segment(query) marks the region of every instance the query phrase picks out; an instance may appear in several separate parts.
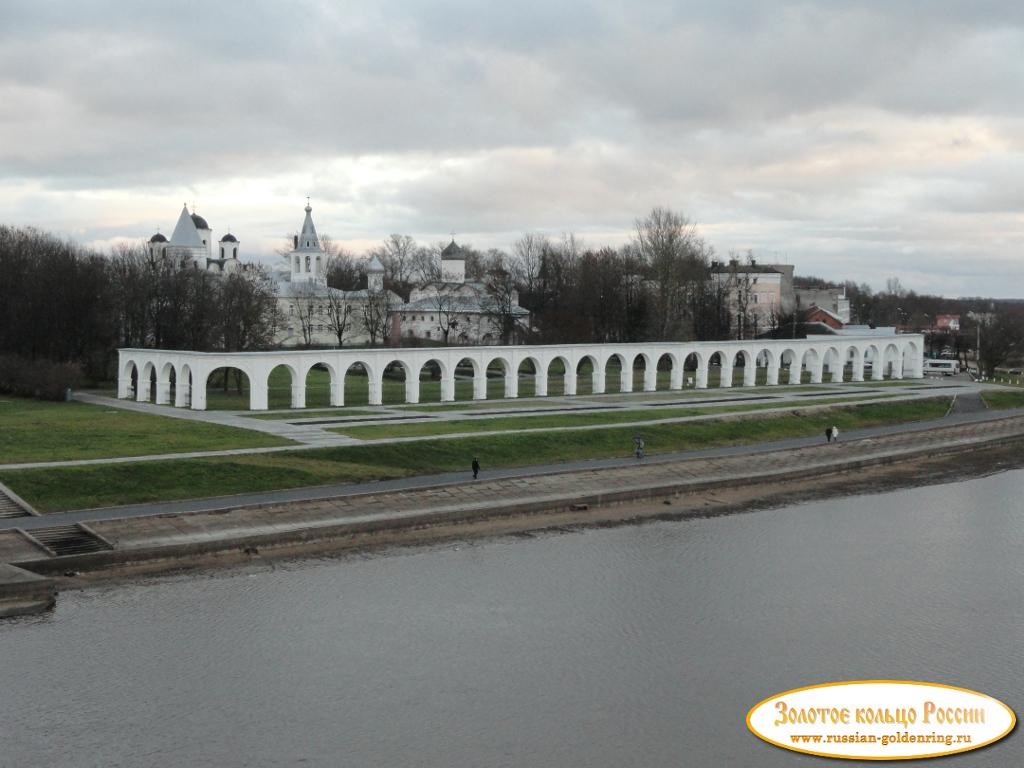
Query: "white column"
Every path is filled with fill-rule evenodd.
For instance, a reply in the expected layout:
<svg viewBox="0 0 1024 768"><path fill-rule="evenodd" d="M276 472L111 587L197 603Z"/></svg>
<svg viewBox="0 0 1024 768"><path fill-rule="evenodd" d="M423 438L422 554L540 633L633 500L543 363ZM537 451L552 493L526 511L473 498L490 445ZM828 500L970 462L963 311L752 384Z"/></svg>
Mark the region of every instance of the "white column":
<svg viewBox="0 0 1024 768"><path fill-rule="evenodd" d="M368 370L368 405L382 405L382 377Z"/></svg>
<svg viewBox="0 0 1024 768"><path fill-rule="evenodd" d="M698 364L696 374L695 389L707 389L708 371L709 366L707 360L701 360Z"/></svg>
<svg viewBox="0 0 1024 768"><path fill-rule="evenodd" d="M335 373L333 369L329 369L331 377L330 384L330 405L339 407L344 405L344 373Z"/></svg>
<svg viewBox="0 0 1024 768"><path fill-rule="evenodd" d="M601 394L605 393L606 375L605 367L599 363L596 363L592 374L592 394Z"/></svg>
<svg viewBox="0 0 1024 768"><path fill-rule="evenodd" d="M441 386L441 402L453 402L455 399L455 389L454 368L442 369Z"/></svg>
<svg viewBox="0 0 1024 768"><path fill-rule="evenodd" d="M577 394L577 376L575 370L567 369L564 375L564 395L573 396Z"/></svg>
<svg viewBox="0 0 1024 768"><path fill-rule="evenodd" d="M731 361L727 364L723 363L720 367L720 387L725 388L732 387L733 370Z"/></svg>
<svg viewBox="0 0 1024 768"><path fill-rule="evenodd" d="M685 357L677 360L673 360L670 376L670 390L680 390L683 388L684 376L684 363Z"/></svg>
<svg viewBox="0 0 1024 768"><path fill-rule="evenodd" d="M789 374L789 379L788 383L791 385L796 385L801 383L802 375L802 363L795 355L794 358L790 365Z"/></svg>
<svg viewBox="0 0 1024 768"><path fill-rule="evenodd" d="M633 373L632 362L627 360L623 362L623 366L620 372L620 390L623 392L633 392Z"/></svg>
<svg viewBox="0 0 1024 768"><path fill-rule="evenodd" d="M418 370L415 374L410 372L409 368L406 368L405 389L405 402L412 404L420 403L420 383L418 375Z"/></svg>
<svg viewBox="0 0 1024 768"><path fill-rule="evenodd" d="M757 373L756 356L751 356L747 358L747 363L744 369L743 386L746 387L752 387L756 385L756 377Z"/></svg>
<svg viewBox="0 0 1024 768"><path fill-rule="evenodd" d="M268 410L268 374L264 372L254 372L250 371L246 373L249 379L250 391L250 410ZM292 402L295 403L295 386L293 383L293 391ZM302 396L304 401L304 388Z"/></svg>
<svg viewBox="0 0 1024 768"><path fill-rule="evenodd" d="M770 386L774 386L778 385L779 371L779 365L774 358L769 364L766 373L766 384Z"/></svg>
<svg viewBox="0 0 1024 768"><path fill-rule="evenodd" d="M304 381L297 383L293 378L291 389L291 408L306 408L306 389Z"/></svg>
<svg viewBox="0 0 1024 768"><path fill-rule="evenodd" d="M656 359L650 364L645 363L644 380L643 388L645 392L652 392L657 390L657 368L658 360Z"/></svg>
<svg viewBox="0 0 1024 768"><path fill-rule="evenodd" d="M474 371L473 386L473 400L485 400L487 397L487 373L482 364L478 364Z"/></svg>
<svg viewBox="0 0 1024 768"><path fill-rule="evenodd" d="M852 373L851 378L853 382L862 382L864 379L864 352L858 349L851 363Z"/></svg>
<svg viewBox="0 0 1024 768"><path fill-rule="evenodd" d="M823 369L824 366L823 359L819 357L815 362L811 368L811 377L810 382L813 384L818 384L822 383Z"/></svg>
<svg viewBox="0 0 1024 768"><path fill-rule="evenodd" d="M511 365L505 370L504 393L504 398L518 398L518 371L512 369Z"/></svg>
<svg viewBox="0 0 1024 768"><path fill-rule="evenodd" d="M196 410L206 410L207 403L206 396L206 382L210 372L202 372L201 376L199 372L193 371L193 382L199 382L199 386L193 386L191 393L191 409Z"/></svg>
<svg viewBox="0 0 1024 768"><path fill-rule="evenodd" d="M538 361L536 368L535 379L535 396L540 397L548 396L548 364L544 362Z"/></svg>
<svg viewBox="0 0 1024 768"><path fill-rule="evenodd" d="M180 380L176 380L174 405L179 408L184 407L188 407L190 398L190 385L186 376L182 376Z"/></svg>
<svg viewBox="0 0 1024 768"><path fill-rule="evenodd" d="M158 382L156 389L156 404L161 405L165 405L170 404L170 383L169 382Z"/></svg>

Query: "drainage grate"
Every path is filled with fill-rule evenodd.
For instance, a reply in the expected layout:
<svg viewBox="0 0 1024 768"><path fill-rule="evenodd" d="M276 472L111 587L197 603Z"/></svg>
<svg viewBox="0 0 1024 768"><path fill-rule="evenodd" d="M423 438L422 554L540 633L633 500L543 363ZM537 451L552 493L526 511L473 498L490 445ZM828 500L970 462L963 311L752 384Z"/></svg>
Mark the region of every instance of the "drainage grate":
<svg viewBox="0 0 1024 768"><path fill-rule="evenodd" d="M81 554L109 550L111 546L91 532L79 525L62 525L43 528L37 528L30 531L31 536L58 556Z"/></svg>

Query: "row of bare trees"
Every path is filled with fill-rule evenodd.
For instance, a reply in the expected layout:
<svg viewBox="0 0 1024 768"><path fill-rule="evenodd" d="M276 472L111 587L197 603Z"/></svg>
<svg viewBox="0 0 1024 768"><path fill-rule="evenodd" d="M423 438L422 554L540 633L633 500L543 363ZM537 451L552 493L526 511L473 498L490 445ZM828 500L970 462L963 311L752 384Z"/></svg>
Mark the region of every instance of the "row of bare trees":
<svg viewBox="0 0 1024 768"><path fill-rule="evenodd" d="M297 328L305 347L314 345L318 337L318 329L325 328L329 331L339 347L351 343L353 338L365 336L371 347L388 341L391 322L390 315L393 308L391 294L385 291L363 293L356 296L353 291L337 288L331 291L320 291L312 283L293 285L287 304L291 326Z"/></svg>
<svg viewBox="0 0 1024 768"><path fill-rule="evenodd" d="M183 269L169 260L152 257L144 246L120 248L112 254L98 253L33 229L0 226L0 351L28 359L79 363L91 379L107 378L117 347L151 347L233 351L266 347L272 343L277 316L273 284L259 268L226 276L214 275L198 269Z"/></svg>

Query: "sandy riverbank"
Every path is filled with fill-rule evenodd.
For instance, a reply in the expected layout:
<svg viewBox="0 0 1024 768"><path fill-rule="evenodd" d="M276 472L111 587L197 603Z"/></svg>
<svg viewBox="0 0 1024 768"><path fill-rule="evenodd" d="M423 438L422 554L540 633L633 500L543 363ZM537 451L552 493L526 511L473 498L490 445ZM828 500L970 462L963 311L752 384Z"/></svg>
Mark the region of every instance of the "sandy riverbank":
<svg viewBox="0 0 1024 768"><path fill-rule="evenodd" d="M1010 441L981 448L966 447L956 452L927 455L798 478L786 478L745 483L726 482L698 491L577 509L557 509L419 524L317 538L306 541L233 547L227 541L223 550L181 558L155 559L136 563L112 565L71 577L57 578L61 590L87 587L92 584L164 573L178 573L188 570L233 567L258 561L375 551L492 536L527 536L539 533L640 523L651 520L675 520L768 510L805 501L864 494L963 480L1024 466L1024 441Z"/></svg>

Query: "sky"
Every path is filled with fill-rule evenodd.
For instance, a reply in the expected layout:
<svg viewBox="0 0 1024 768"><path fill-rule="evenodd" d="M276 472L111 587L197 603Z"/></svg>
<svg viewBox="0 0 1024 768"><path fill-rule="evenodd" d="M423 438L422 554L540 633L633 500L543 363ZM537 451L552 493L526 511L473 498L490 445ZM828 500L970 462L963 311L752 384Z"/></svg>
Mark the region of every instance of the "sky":
<svg viewBox="0 0 1024 768"><path fill-rule="evenodd" d="M576 234L588 247L628 242L636 220L657 205L685 214L720 257L752 250L760 261L794 263L797 274L868 283L879 290L894 276L908 289L945 295L1024 296L1024 2L921 0L614 2L603 0L376 0L347 2L0 0L0 223L34 226L100 249L171 231L184 202L208 219L216 239L230 230L241 241L242 258L269 261L301 224L308 195L318 230L359 254L394 231L428 244L455 237L478 248L509 248L522 233Z"/></svg>

